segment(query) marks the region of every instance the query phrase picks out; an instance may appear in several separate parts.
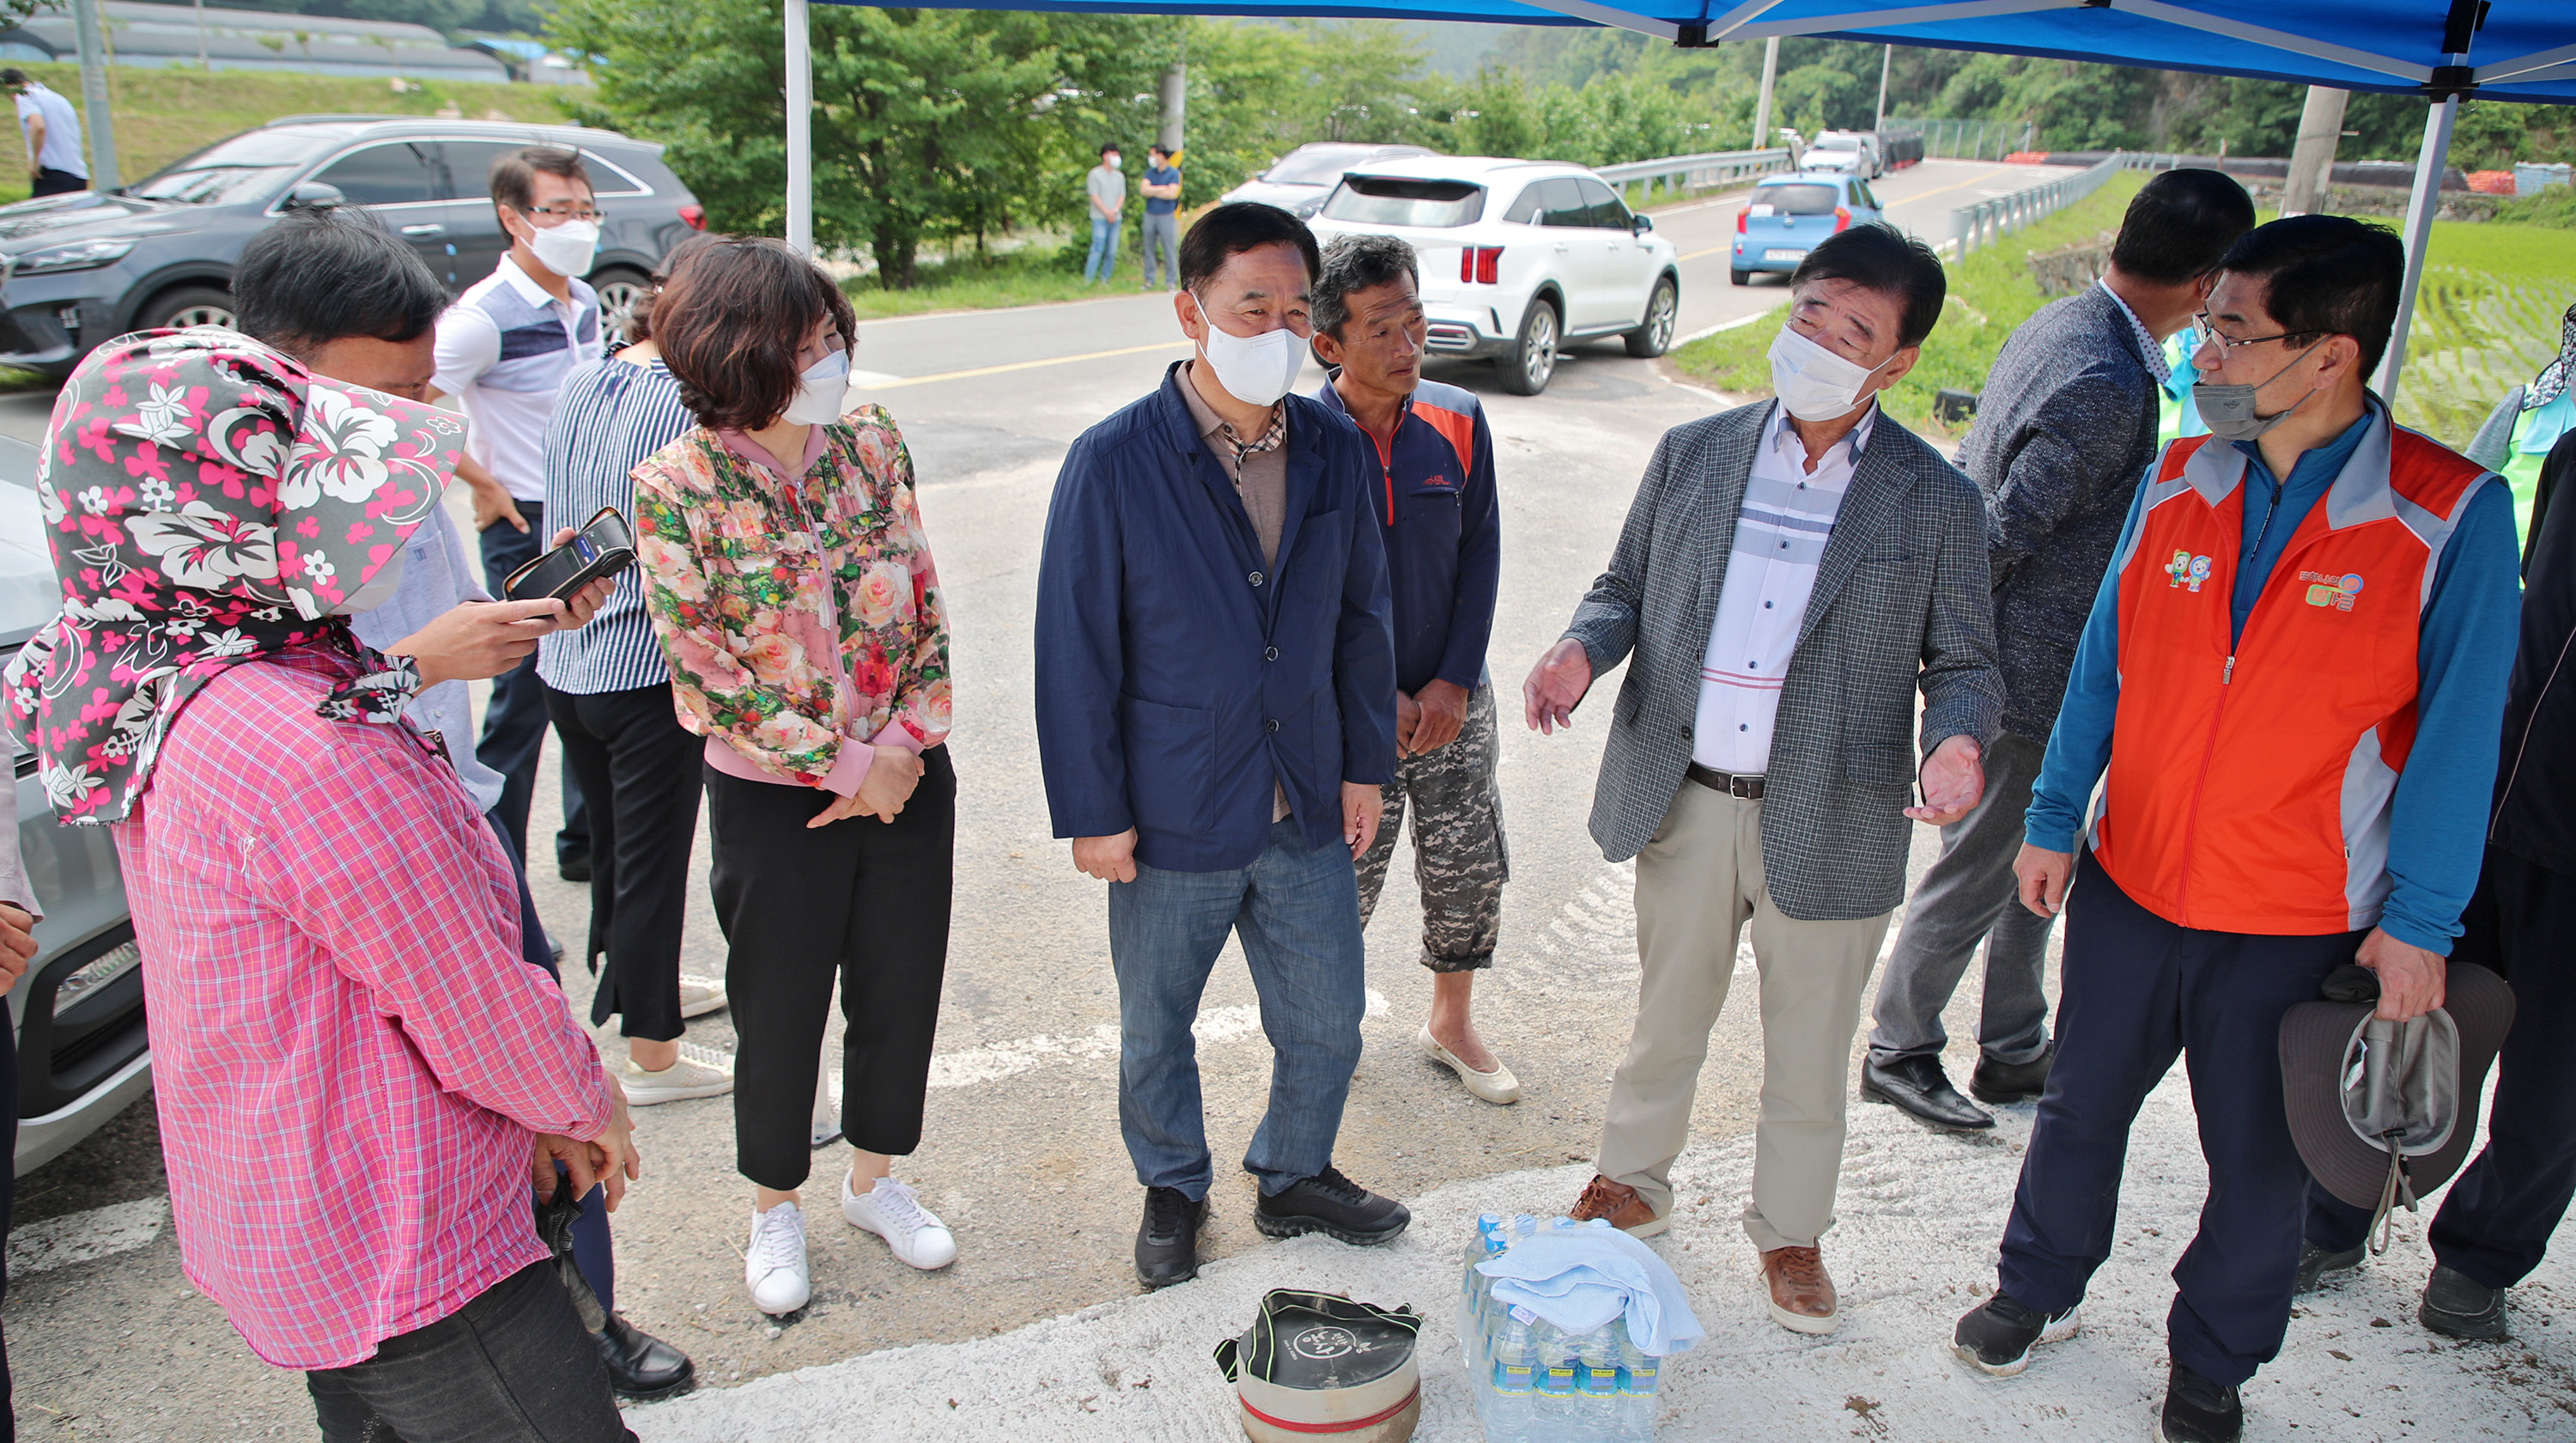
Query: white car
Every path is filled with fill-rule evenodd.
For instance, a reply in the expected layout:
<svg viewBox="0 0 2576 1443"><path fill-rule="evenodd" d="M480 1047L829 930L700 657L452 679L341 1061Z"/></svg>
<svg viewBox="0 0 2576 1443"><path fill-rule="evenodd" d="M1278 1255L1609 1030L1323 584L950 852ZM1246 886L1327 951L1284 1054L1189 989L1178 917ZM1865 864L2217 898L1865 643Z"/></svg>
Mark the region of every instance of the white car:
<svg viewBox="0 0 2576 1443"><path fill-rule="evenodd" d="M1386 233L1408 240L1418 255L1421 294L1429 320L1428 349L1435 356L1495 359L1505 389L1525 396L1542 392L1554 372L1560 347L1572 341L1621 337L1632 356L1657 357L1673 343L1679 284L1675 246L1653 233L1650 218L1631 213L1612 188L1588 169L1562 163L1426 156L1370 166L1347 173L1309 224L1321 242L1343 234Z"/></svg>
<svg viewBox="0 0 2576 1443"><path fill-rule="evenodd" d="M1878 139L1872 132L1828 131L1819 135L1807 147L1798 164L1801 170L1847 173L1866 180L1879 178L1884 172Z"/></svg>

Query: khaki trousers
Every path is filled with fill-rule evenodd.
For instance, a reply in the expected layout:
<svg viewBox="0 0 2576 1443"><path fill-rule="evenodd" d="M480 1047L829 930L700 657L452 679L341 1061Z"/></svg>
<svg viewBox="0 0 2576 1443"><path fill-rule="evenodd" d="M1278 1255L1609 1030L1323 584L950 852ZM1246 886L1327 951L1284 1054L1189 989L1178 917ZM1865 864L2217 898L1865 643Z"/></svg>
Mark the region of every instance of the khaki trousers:
<svg viewBox="0 0 2576 1443"><path fill-rule="evenodd" d="M1733 974L1739 929L1751 922L1765 1056L1751 1201L1742 1215L1745 1231L1759 1250L1812 1245L1829 1228L1845 1135L1850 1054L1868 979L1893 913L1855 921L1799 921L1783 915L1769 899L1763 873L1760 801L1737 798L1685 781L1655 836L1638 856L1635 898L1642 969L1638 1016L1629 1050L1615 1075L1596 1168L1602 1175L1636 1189L1660 1217L1673 1210L1669 1170L1687 1140L1697 1082Z"/></svg>

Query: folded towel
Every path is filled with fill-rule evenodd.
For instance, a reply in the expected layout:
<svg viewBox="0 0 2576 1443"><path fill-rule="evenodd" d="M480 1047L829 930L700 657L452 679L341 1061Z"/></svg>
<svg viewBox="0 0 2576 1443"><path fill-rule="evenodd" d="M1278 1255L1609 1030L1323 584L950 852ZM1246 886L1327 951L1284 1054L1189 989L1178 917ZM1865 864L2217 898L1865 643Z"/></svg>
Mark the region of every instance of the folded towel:
<svg viewBox="0 0 2576 1443"><path fill-rule="evenodd" d="M1705 1335L1670 1267L1642 1242L1612 1227L1550 1226L1517 1241L1502 1256L1476 1264L1477 1270L1494 1281L1493 1296L1500 1302L1524 1307L1567 1333L1585 1333L1624 1316L1630 1340L1647 1355L1666 1356L1683 1352Z"/></svg>

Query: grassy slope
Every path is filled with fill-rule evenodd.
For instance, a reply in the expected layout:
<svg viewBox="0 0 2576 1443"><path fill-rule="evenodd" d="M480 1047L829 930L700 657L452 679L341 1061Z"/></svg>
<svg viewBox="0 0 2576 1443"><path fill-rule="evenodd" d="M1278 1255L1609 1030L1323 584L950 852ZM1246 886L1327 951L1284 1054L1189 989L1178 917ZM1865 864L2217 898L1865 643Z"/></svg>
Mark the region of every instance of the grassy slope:
<svg viewBox="0 0 2576 1443"><path fill-rule="evenodd" d="M2538 370L2558 348L2560 314L2576 299L2576 250L2564 231L2495 223L2435 222L2397 405L2399 419L2455 446L2464 445L2495 400ZM1942 387L1978 391L2006 336L2044 303L2025 271L2025 256L2110 232L2145 176L2120 174L2094 196L1949 268L1950 299L1917 367L1887 398L1888 410L1911 427L1939 437L1957 434L1930 419L1932 398ZM1767 348L1777 327L1768 317L1678 349L1673 360L1688 376L1732 395L1768 396Z"/></svg>
<svg viewBox="0 0 2576 1443"><path fill-rule="evenodd" d="M451 104L469 118L561 121L553 87L424 83L420 89L395 94L387 80L252 72L111 68L111 102L121 176L130 183L212 142L284 115L307 113L432 114ZM22 146L0 140L0 201L25 198ZM25 64L23 70L79 103L80 75L77 65Z"/></svg>

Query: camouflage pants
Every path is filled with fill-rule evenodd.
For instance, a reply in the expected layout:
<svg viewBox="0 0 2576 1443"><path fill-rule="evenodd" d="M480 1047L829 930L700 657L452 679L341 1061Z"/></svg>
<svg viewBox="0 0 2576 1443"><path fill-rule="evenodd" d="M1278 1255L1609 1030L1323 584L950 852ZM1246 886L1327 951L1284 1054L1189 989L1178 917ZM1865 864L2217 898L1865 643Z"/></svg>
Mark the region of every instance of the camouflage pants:
<svg viewBox="0 0 2576 1443"><path fill-rule="evenodd" d="M1397 760L1397 781L1382 788L1386 811L1373 843L1358 863L1361 920L1365 929L1378 900L1391 863L1397 834L1410 802L1417 879L1424 907L1423 964L1437 973L1489 968L1498 942L1502 888L1509 874L1496 779L1499 744L1493 689L1487 684L1473 691L1460 735L1444 747Z"/></svg>

